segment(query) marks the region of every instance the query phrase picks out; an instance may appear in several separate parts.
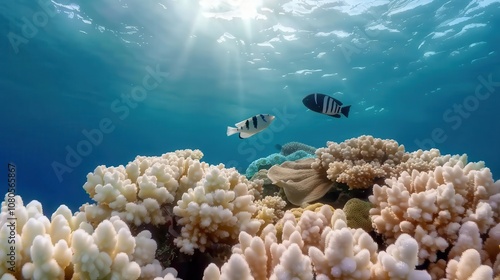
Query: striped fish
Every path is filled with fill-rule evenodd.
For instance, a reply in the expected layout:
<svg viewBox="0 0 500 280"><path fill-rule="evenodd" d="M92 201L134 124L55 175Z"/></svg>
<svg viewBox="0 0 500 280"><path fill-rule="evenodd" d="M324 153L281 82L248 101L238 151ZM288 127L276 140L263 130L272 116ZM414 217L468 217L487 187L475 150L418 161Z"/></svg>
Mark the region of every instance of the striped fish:
<svg viewBox="0 0 500 280"><path fill-rule="evenodd" d="M347 106L343 106L342 102L332 97L323 94L317 93L312 93L314 94L307 95L302 101L305 106L309 109L316 112L337 118L341 118L341 114L348 118L351 105Z"/></svg>
<svg viewBox="0 0 500 280"><path fill-rule="evenodd" d="M268 127L275 118L276 117L268 114L259 114L242 121L235 124L236 127L227 127L227 137L234 134L239 133L239 138L243 139L250 137L255 134L263 130Z"/></svg>

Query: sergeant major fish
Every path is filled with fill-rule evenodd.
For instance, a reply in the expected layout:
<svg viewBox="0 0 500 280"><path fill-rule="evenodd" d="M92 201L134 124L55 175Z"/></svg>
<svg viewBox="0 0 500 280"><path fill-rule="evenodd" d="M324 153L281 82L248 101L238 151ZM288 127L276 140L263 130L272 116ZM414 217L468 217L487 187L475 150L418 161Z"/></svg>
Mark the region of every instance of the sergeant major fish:
<svg viewBox="0 0 500 280"><path fill-rule="evenodd" d="M234 134L239 133L239 138L243 139L250 137L255 134L263 130L268 127L275 118L276 117L268 114L259 114L242 121L235 124L236 127L227 127L227 137Z"/></svg>
<svg viewBox="0 0 500 280"><path fill-rule="evenodd" d="M341 106L344 104L336 99L332 97L322 94L318 93L314 93L306 96L302 101L305 106L312 111L316 112L337 118L340 118L342 113L346 118L348 117L351 105L345 106Z"/></svg>

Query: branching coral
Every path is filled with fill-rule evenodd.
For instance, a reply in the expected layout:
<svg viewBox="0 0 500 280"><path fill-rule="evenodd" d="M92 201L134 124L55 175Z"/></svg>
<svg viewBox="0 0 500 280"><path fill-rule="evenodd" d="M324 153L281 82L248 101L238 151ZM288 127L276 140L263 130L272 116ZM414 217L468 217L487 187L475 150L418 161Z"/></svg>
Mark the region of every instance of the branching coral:
<svg viewBox="0 0 500 280"><path fill-rule="evenodd" d="M374 227L379 233L383 234L389 244L392 244L397 237L404 233L411 234L420 244L419 259L420 264L426 259L435 262L437 252L445 250L457 240L460 226L468 221L474 222L477 226L479 233L484 234L491 228L500 222L500 181L494 182L491 173L488 168L483 168L481 164L470 163L465 166L459 161L454 165L447 163L429 172L419 172L415 170L410 174L404 171L397 179L386 179L386 185L381 186L375 185L370 200L375 206L370 212Z"/></svg>
<svg viewBox="0 0 500 280"><path fill-rule="evenodd" d="M357 138L349 139L341 143L327 142L327 147L316 149L316 160L301 160L294 162L286 162L278 166L272 166L267 175L273 183L283 188L288 199L292 204L299 205L319 199L338 183L346 184L351 189L365 189L369 188L380 179L396 177L404 171L429 171L448 162L452 164L459 162L466 163L466 156L442 156L436 148L429 151L418 150L412 153L405 152L404 147L393 140L386 140L364 135Z"/></svg>
<svg viewBox="0 0 500 280"><path fill-rule="evenodd" d="M13 248L13 263L5 258L0 265L0 275L5 279L11 276L20 279L149 279L163 275L162 267L154 258L156 247L156 241L152 240L149 232L145 231L134 237L131 233L126 223L117 217L113 217L98 224L95 228L85 220L85 213L72 213L65 205L59 207L50 219L43 215L42 208L39 202L33 201L24 207L22 199L18 196L13 197L15 208L11 213L7 206L8 197L6 194L6 201L2 203L2 210L0 214L0 237L4 240L0 245L0 251L6 252L0 256L10 258L8 254ZM17 226L9 228L8 216L14 214L17 219ZM16 242L10 244L6 242L10 237Z"/></svg>
<svg viewBox="0 0 500 280"><path fill-rule="evenodd" d="M188 188L193 188L203 175L203 169L209 165L198 161L204 155L198 150L182 150L165 154L160 157L148 157L140 156L125 166L112 167L98 166L93 173L87 174L87 181L83 187L97 204L91 205L84 205L81 210L86 213L88 220L97 223L108 217L117 215L123 220L136 225L145 224L161 225L166 223L166 219L161 210L162 205L175 202Z"/></svg>
<svg viewBox="0 0 500 280"><path fill-rule="evenodd" d="M361 229L351 229L346 226L345 215L342 210L336 210L332 212L328 206L323 206L319 212L305 211L297 222L292 212L287 212L284 217L285 223L280 243L274 225L268 225L263 231L261 237L252 237L244 232L240 233L239 239L240 243L233 248L233 254L228 262L224 264L220 271L213 263L205 269L204 279L239 279L236 273L244 274L244 279L304 279L308 280L347 279L431 279L427 272L414 270L417 259L418 243L409 236L403 236L387 253L381 252L382 258L377 259L377 245L367 233Z"/></svg>
<svg viewBox="0 0 500 280"><path fill-rule="evenodd" d="M410 236L406 234L402 234L398 238L395 243L389 246L386 250L379 253L377 263L372 269L374 279L389 279L393 280L401 279L399 280L408 279L418 279L420 280L431 279L430 275L425 271L413 270L418 261L418 253L419 247L417 242Z"/></svg>
<svg viewBox="0 0 500 280"><path fill-rule="evenodd" d="M395 167L396 174L401 174L404 170L410 173L414 170L419 171L429 171L434 170L434 168L438 166L442 166L446 163L453 165L457 164L460 161L463 165L467 164L467 154L459 155L442 155L438 149L432 149L428 150L419 150L406 154L408 155L407 160L403 161Z"/></svg>
<svg viewBox="0 0 500 280"><path fill-rule="evenodd" d="M316 152L317 158L312 167L318 170L326 170L327 176L330 180L347 184L351 189L371 187L377 178L389 178L397 176L404 171L412 172L412 170L423 171L428 171L447 162L454 164L460 161L466 163L466 156L441 156L439 150L435 149L428 151L419 150L411 153L405 152L404 145L399 145L396 141L387 139L385 140L365 135L357 138L349 139L341 143L331 142L327 142L327 147L318 149Z"/></svg>
<svg viewBox="0 0 500 280"><path fill-rule="evenodd" d="M182 198L173 209L175 215L179 217L178 224L182 226L181 236L175 239L177 246L181 248L181 252L193 254L195 248L203 252L209 245L221 242L231 242L231 240L236 240L240 231L245 231L255 234L258 230L261 224L258 220L252 218L253 214L257 211L257 207L253 202L254 196L249 193L247 181L244 176L240 176L236 171L224 169L223 166L213 166L204 171L206 174L203 179L198 182L197 186L183 194Z"/></svg>
<svg viewBox="0 0 500 280"><path fill-rule="evenodd" d="M17 259L15 265L23 269L12 272L17 278L22 272L23 278L48 279L65 277L65 273L71 273L77 279L97 279L109 277L119 279L150 279L164 275L160 262L154 258L158 246L148 231L137 232L137 237L132 237L128 224L138 229L142 226L170 226L169 232L178 237L174 240L184 253L192 254L195 249L203 250L219 242L234 244L241 230L256 234L262 222L252 216L258 211L254 200L261 195L262 179L251 182L234 169L227 169L222 165L213 166L199 161L202 155L200 151L182 150L156 157L138 157L126 166L110 167L100 166L87 176L88 180L83 187L97 204L81 206L81 211L74 217L67 207L57 211L50 222L41 212L41 205L34 203L14 211L19 218L19 224L29 228L14 237L19 240L16 253ZM0 236L11 234L6 225L6 205L2 209L2 226ZM180 229L180 235L174 232L173 223ZM1 266L1 271L6 272L6 267ZM22 201L17 201L15 205L22 205Z"/></svg>
<svg viewBox="0 0 500 280"><path fill-rule="evenodd" d="M156 157L146 157L140 156L125 166L111 167L99 166L94 172L88 175L84 188L97 204L83 206L81 210L85 213L88 220L96 224L112 216L117 216L127 222L136 226L147 224L159 226L171 221L182 227L180 236L176 237L175 243L184 253L193 254L195 249L203 250L218 242L226 242L230 244L237 239L239 231L244 230L255 233L259 228L260 222L252 217L257 210L254 200L260 198L263 183L261 179L251 182L233 168L228 169L221 165L214 166L199 161L203 154L198 150L181 150ZM165 209L171 209L176 221Z"/></svg>
<svg viewBox="0 0 500 280"><path fill-rule="evenodd" d="M446 279L451 280L465 280L470 279L493 280L493 272L491 267L486 265L481 265L481 259L479 253L473 249L469 249L464 251L458 261L454 259L450 260L447 266L446 271L447 276Z"/></svg>
<svg viewBox="0 0 500 280"><path fill-rule="evenodd" d="M263 228L269 224L274 224L283 217L284 213L283 209L286 207L286 203L281 197L277 196L267 196L261 200L258 200L255 202L257 206L257 211L254 217L262 222L261 228Z"/></svg>
<svg viewBox="0 0 500 280"><path fill-rule="evenodd" d="M193 260L203 255L218 263L228 260L220 269L213 263L205 269L204 279L319 279L440 279L500 279L500 180L495 182L489 169L478 163L466 163L466 156L441 156L438 150L407 152L394 141L364 136L340 144L329 143L327 148L318 149L318 158L286 163L272 168L270 178L284 190L290 201L304 205L320 197L339 181L353 188L370 186L378 178L385 178L385 185L375 184L370 201L373 205L368 224L363 218L371 205L356 199L350 200L342 210L326 205L316 204L283 213L285 202L277 196L261 199L263 180L250 181L232 168L201 162L201 151L183 150L156 157L139 157L125 166L111 167L99 166L88 176L84 187L96 204L81 206L81 211L74 214L63 205L49 218L43 215L41 203L34 201L25 206L20 197L6 197L0 216L0 260L0 279L133 279L178 280L176 271L170 268L164 269L156 255L173 247L181 258ZM367 232L371 225L384 237L388 249L383 252ZM9 216L16 216L16 228L10 227ZM227 249L221 258L216 257L217 248ZM415 270L416 266L425 262L426 271ZM177 247L186 254L198 252L194 257L180 254ZM160 244L160 250L153 237L168 244ZM232 255L226 254L233 244ZM9 240L17 246L11 247Z"/></svg>
<svg viewBox="0 0 500 280"><path fill-rule="evenodd" d="M395 175L395 166L407 160L409 156L405 154L404 147L393 140L384 140L365 135L357 138L353 138L340 143L332 142L328 142L326 148L319 148L316 152L317 158L315 162L312 166L315 169L321 169L326 170L328 179L341 183L345 183L351 188L366 188L371 186L376 178L383 178Z"/></svg>

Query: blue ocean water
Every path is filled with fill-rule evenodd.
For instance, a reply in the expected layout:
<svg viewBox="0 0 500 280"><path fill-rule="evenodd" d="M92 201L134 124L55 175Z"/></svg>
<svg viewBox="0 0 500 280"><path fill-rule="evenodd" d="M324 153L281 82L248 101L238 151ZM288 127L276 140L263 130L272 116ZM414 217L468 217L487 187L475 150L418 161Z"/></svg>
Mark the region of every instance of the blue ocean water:
<svg viewBox="0 0 500 280"><path fill-rule="evenodd" d="M297 141L318 147L326 146L326 141L340 141L365 134L394 139L411 151L436 147L444 154L468 154L470 162L484 160L496 179L500 179L500 128L498 115L500 83L500 0L445 1L433 0L377 0L271 1L261 0L140 1L118 0L92 1L17 0L0 2L0 33L3 37L0 55L0 185L7 191L7 163L16 164L16 191L26 201L39 200L49 215L63 202L74 211L83 203L90 201L82 187L89 172L99 165L125 165L137 155L158 155L178 149L202 149L206 162L234 166L243 172L251 161L277 151L274 145ZM302 98L313 91L328 94L352 106L349 118L336 119L309 111L301 103ZM226 136L226 127L261 112L276 115L273 126L249 139Z"/></svg>

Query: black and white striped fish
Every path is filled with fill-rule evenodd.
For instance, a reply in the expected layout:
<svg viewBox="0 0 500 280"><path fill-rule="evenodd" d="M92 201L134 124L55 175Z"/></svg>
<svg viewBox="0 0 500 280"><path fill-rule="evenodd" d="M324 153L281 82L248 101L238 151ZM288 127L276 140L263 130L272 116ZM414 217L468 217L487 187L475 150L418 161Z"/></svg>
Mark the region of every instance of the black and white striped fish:
<svg viewBox="0 0 500 280"><path fill-rule="evenodd" d="M227 137L234 134L239 133L239 138L243 139L250 137L255 134L263 130L268 127L275 118L274 116L267 114L260 114L254 116L235 124L236 127L227 127Z"/></svg>
<svg viewBox="0 0 500 280"><path fill-rule="evenodd" d="M323 94L317 93L312 93L314 94L307 95L302 101L305 106L312 111L316 112L337 118L341 118L341 114L348 118L351 105L347 106L343 106L342 102L332 97Z"/></svg>

